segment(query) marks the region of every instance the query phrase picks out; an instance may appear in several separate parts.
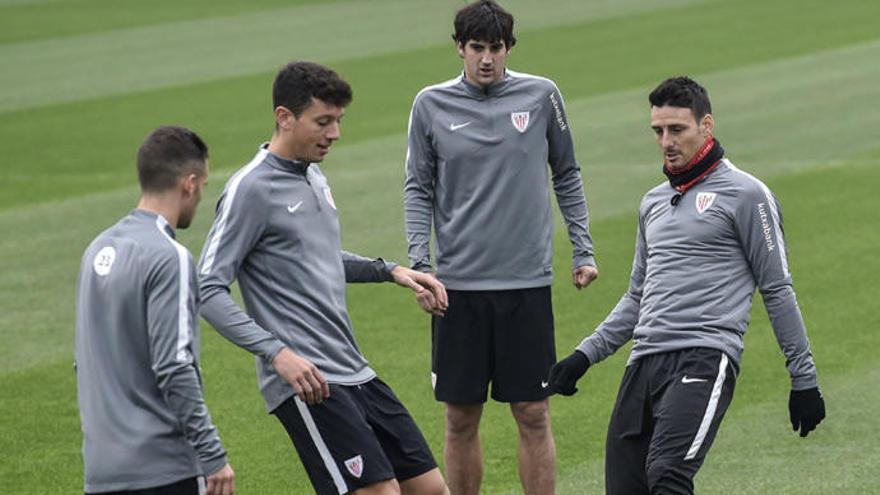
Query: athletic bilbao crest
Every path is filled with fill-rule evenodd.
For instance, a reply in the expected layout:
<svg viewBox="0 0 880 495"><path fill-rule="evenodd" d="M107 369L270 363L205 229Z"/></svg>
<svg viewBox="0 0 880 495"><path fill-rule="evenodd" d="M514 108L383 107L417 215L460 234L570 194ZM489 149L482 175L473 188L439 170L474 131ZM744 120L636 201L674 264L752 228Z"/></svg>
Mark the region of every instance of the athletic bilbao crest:
<svg viewBox="0 0 880 495"><path fill-rule="evenodd" d="M330 206L335 210L337 209L336 205L333 198L330 188L325 186L323 190L324 190L324 192L325 198Z"/></svg>
<svg viewBox="0 0 880 495"><path fill-rule="evenodd" d="M511 120L514 126L520 133L524 133L528 126L530 117L530 112L515 112L511 113Z"/></svg>
<svg viewBox="0 0 880 495"><path fill-rule="evenodd" d="M344 461L346 467L350 474L356 478L360 478L363 472L363 467L364 467L362 458L361 454Z"/></svg>
<svg viewBox="0 0 880 495"><path fill-rule="evenodd" d="M713 204L716 197L716 193L710 192L702 192L697 194L695 202L697 211L700 215L704 212Z"/></svg>

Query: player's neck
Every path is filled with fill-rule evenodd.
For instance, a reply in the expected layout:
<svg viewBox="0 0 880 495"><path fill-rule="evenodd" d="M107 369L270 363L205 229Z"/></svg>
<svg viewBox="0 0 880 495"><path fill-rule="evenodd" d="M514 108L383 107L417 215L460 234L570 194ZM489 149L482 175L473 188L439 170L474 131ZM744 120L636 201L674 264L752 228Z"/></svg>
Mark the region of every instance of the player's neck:
<svg viewBox="0 0 880 495"><path fill-rule="evenodd" d="M266 149L270 152L280 157L288 160L307 163L307 161L298 157L296 153L282 135L277 132L273 134L273 135Z"/></svg>
<svg viewBox="0 0 880 495"><path fill-rule="evenodd" d="M154 213L161 216L176 230L180 214L179 199L173 197L170 192L167 193L143 193L137 205L138 209Z"/></svg>

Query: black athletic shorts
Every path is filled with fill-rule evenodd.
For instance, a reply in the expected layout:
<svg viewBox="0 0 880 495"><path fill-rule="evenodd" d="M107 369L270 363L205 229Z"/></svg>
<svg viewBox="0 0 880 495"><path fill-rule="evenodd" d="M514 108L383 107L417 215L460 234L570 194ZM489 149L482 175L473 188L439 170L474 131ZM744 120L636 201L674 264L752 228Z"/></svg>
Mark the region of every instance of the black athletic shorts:
<svg viewBox="0 0 880 495"><path fill-rule="evenodd" d="M170 484L157 487L135 490L107 492L100 492L100 495L199 495L205 493L206 487L204 477L195 477L186 479ZM93 493L86 492L86 495L99 495L98 493Z"/></svg>
<svg viewBox="0 0 880 495"><path fill-rule="evenodd" d="M721 351L707 348L690 348L682 350L650 355L640 359L626 368L608 429L606 444L606 493L610 495L632 495L660 493L690 494L694 492L693 479L704 460L732 398L736 381L737 365Z"/></svg>
<svg viewBox="0 0 880 495"><path fill-rule="evenodd" d="M272 412L281 422L290 436L317 494L343 494L385 480L395 479L403 481L425 473L437 467L427 442L406 409L388 386L377 377L363 385L348 386L330 384L330 397L320 404L308 405L295 396L287 400Z"/></svg>
<svg viewBox="0 0 880 495"><path fill-rule="evenodd" d="M492 399L502 402L541 401L551 394L546 382L549 370L556 361L554 329L550 286L537 288L493 291L468 291L448 290L449 306L444 317L432 317L432 379L436 400L449 403L481 403L486 401L489 383L492 383Z"/></svg>

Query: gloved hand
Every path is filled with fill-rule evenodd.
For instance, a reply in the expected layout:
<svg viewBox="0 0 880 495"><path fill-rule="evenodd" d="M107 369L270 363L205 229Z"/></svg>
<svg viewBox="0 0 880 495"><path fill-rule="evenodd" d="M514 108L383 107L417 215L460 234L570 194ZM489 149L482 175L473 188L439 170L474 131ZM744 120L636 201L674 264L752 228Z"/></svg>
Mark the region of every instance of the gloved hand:
<svg viewBox="0 0 880 495"><path fill-rule="evenodd" d="M817 387L804 390L791 390L789 401L790 420L794 431L797 431L800 427L800 437L806 437L825 417L825 405L823 396Z"/></svg>
<svg viewBox="0 0 880 495"><path fill-rule="evenodd" d="M553 392L566 396L570 396L577 392L576 383L586 372L590 364L588 359L585 354L579 351L575 351L569 356L553 365L550 371L549 380L549 384Z"/></svg>

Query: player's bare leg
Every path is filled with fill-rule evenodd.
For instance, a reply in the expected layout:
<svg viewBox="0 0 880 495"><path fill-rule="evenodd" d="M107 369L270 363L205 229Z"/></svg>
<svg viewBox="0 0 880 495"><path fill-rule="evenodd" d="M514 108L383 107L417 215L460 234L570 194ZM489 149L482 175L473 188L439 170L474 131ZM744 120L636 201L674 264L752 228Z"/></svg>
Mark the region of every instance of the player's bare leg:
<svg viewBox="0 0 880 495"><path fill-rule="evenodd" d="M356 490L352 491L350 495L401 495L401 488L396 479L391 479L378 482Z"/></svg>
<svg viewBox="0 0 880 495"><path fill-rule="evenodd" d="M536 495L553 494L555 490L555 471L556 457L555 444L552 434L549 413L549 401L545 400L536 402L525 402L511 403L510 407L517 424L519 433L519 446L518 450L519 470L521 481L525 495Z"/></svg>
<svg viewBox="0 0 880 495"><path fill-rule="evenodd" d="M458 404L446 403L446 438L444 450L445 467L450 491L456 495L478 495L481 483L483 471L482 454L479 435L479 425L483 407L482 403L470 404Z"/></svg>
<svg viewBox="0 0 880 495"><path fill-rule="evenodd" d="M399 483L402 495L449 495L450 492L438 468L432 470Z"/></svg>

